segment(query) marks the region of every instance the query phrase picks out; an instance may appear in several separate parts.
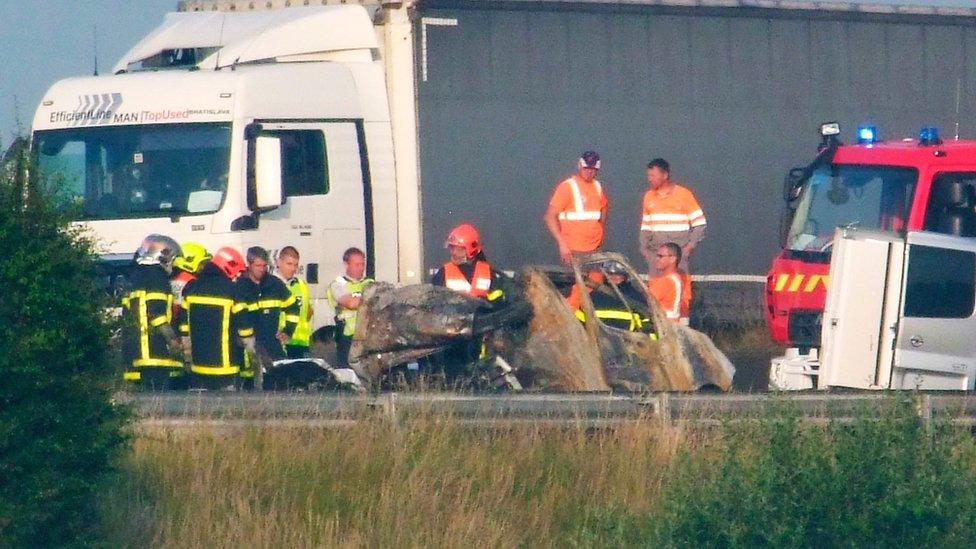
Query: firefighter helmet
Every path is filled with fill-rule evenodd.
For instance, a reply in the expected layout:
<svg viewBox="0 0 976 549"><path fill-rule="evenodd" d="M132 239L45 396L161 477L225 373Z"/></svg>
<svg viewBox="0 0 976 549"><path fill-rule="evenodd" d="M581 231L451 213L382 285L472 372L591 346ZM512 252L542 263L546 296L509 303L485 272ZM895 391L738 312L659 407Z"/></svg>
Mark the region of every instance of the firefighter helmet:
<svg viewBox="0 0 976 549"><path fill-rule="evenodd" d="M219 269L231 280L235 279L245 268L245 260L241 253L233 247L221 247L214 255L210 262Z"/></svg>
<svg viewBox="0 0 976 549"><path fill-rule="evenodd" d="M180 246L175 240L167 236L153 233L145 237L135 254L136 263L140 265L161 265L167 272L171 272L174 259L182 254Z"/></svg>
<svg viewBox="0 0 976 549"><path fill-rule="evenodd" d="M212 257L203 245L195 242L186 242L181 245L182 254L173 260L174 267L192 274L198 272L204 261L211 259Z"/></svg>
<svg viewBox="0 0 976 549"><path fill-rule="evenodd" d="M480 238L477 230L472 224L464 223L453 228L450 232L445 243L445 247L455 246L464 248L468 259L471 259L481 251Z"/></svg>

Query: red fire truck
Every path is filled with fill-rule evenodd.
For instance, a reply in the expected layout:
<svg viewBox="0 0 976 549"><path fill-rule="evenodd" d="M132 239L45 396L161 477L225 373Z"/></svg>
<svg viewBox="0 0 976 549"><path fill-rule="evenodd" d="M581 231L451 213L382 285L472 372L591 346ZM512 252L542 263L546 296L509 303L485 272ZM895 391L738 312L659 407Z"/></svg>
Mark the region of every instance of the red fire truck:
<svg viewBox="0 0 976 549"><path fill-rule="evenodd" d="M976 238L976 140L941 140L936 128L923 128L916 138L882 141L875 127L864 126L857 128L855 144L845 145L839 140L840 128L836 122L821 125L822 139L817 157L809 166L791 170L784 185L784 195L787 205L782 251L773 261L766 283L766 316L771 335L776 342L803 349L819 347L822 315L825 303L831 249L835 228L849 226L895 232L926 231Z"/></svg>

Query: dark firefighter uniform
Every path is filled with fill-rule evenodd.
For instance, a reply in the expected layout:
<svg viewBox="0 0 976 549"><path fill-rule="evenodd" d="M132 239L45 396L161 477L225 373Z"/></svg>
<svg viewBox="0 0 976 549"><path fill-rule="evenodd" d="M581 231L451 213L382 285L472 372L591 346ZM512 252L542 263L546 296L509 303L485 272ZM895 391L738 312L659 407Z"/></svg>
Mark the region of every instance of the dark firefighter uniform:
<svg viewBox="0 0 976 549"><path fill-rule="evenodd" d="M258 284L245 275L240 276L235 283L239 290L238 295L248 305L248 311L254 331L257 346L272 360L278 360L286 358L283 345L276 337L279 332L279 323L283 318L284 324L280 331L291 337L294 333L299 320L300 305L296 297L280 278L266 273ZM252 377L254 372L246 373L246 377Z"/></svg>
<svg viewBox="0 0 976 549"><path fill-rule="evenodd" d="M163 332L166 326L171 326L172 318L172 299L169 277L161 265L135 265L129 280L133 289L122 300L126 321L125 325L123 351L127 366L124 376L126 380L137 381L142 378L141 372L151 369L158 374L161 369L166 371L169 376L176 377L181 375L183 366L182 362L171 357L168 350L167 339Z"/></svg>
<svg viewBox="0 0 976 549"><path fill-rule="evenodd" d="M180 331L183 336L189 336L191 341L191 371L201 376L220 377L238 376L244 363L244 350L238 338L253 337L254 333L251 317L247 314L248 303L239 297L239 288L215 266L209 263L204 266L196 279L188 282L183 291L183 311L180 324Z"/></svg>

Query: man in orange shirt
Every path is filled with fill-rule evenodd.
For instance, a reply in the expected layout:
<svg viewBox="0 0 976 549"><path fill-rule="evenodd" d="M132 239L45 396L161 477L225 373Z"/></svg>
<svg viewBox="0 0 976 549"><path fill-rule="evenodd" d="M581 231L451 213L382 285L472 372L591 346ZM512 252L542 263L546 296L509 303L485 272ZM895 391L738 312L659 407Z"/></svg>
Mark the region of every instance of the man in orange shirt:
<svg viewBox="0 0 976 549"><path fill-rule="evenodd" d="M656 272L654 255L661 245L671 242L676 243L680 246L682 254L678 268L685 273L689 273L688 261L693 250L705 236L706 219L698 202L694 195L689 189L670 180L670 169L667 160L657 158L647 165L646 178L650 188L644 195L642 203L642 214L639 236L639 247L648 264L649 276L654 276Z"/></svg>
<svg viewBox="0 0 976 549"><path fill-rule="evenodd" d="M595 178L600 166L600 158L596 152L586 151L580 157L576 174L559 183L554 191L543 219L547 228L557 243L560 259L565 263L571 263L573 254L594 252L599 249L603 242L605 224L607 217L608 203L600 182Z"/></svg>
<svg viewBox="0 0 976 549"><path fill-rule="evenodd" d="M678 244L670 242L657 247L655 254L655 267L659 275L649 279L648 284L649 293L656 299L665 312L668 319L687 326L688 321L691 297L690 277L686 274L679 271L677 267L682 257L682 249Z"/></svg>

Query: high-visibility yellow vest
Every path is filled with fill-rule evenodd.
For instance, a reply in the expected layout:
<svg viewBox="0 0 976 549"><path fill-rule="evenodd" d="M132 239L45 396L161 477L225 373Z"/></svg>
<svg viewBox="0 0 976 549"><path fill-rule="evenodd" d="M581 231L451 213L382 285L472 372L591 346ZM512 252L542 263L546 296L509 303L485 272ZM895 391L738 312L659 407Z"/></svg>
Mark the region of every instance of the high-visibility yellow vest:
<svg viewBox="0 0 976 549"><path fill-rule="evenodd" d="M356 327L356 321L358 314L357 310L344 308L339 304L334 296L331 287L327 290L327 297L330 303L336 311L336 320L343 323L343 336L350 337L354 335ZM368 278L364 278L360 280L351 280L344 276L340 276L334 281L344 285L347 291L351 294L360 294L375 280Z"/></svg>
<svg viewBox="0 0 976 549"><path fill-rule="evenodd" d="M287 345L308 347L310 345L311 333L309 313L310 305L309 290L306 281L299 277L294 277L286 283L289 289L295 297L300 306L298 323ZM282 313L279 323L279 332L285 327L285 315Z"/></svg>

